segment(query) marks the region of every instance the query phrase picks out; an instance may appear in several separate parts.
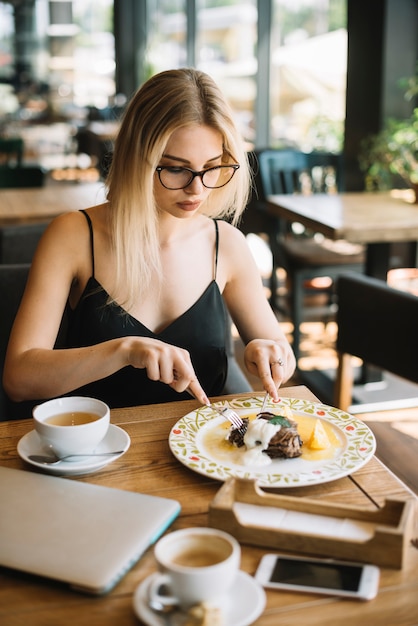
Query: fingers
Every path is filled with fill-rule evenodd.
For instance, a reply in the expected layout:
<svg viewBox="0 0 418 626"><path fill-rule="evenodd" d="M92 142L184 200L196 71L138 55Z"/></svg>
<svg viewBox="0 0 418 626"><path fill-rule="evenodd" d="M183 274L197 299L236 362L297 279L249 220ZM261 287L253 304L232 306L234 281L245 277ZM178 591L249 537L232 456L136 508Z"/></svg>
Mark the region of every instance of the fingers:
<svg viewBox="0 0 418 626"><path fill-rule="evenodd" d="M279 398L278 389L284 380L284 363L282 359L267 364L264 368L262 374L260 374L260 379L262 380L264 389L272 397L273 401L278 401Z"/></svg>
<svg viewBox="0 0 418 626"><path fill-rule="evenodd" d="M188 351L178 347L156 340L147 340L138 342L137 347L138 352L137 357L131 364L137 367L146 369L148 378L154 381L159 381L168 385L179 393L188 390L197 400L203 404L209 404L209 401L196 376Z"/></svg>
<svg viewBox="0 0 418 626"><path fill-rule="evenodd" d="M286 356L284 352L276 342L265 340L254 340L246 346L245 361L246 365L250 372L256 375L261 379L264 388L275 402L279 400L278 388L287 380L286 371Z"/></svg>
<svg viewBox="0 0 418 626"><path fill-rule="evenodd" d="M196 377L189 385L189 386L184 390L188 392L190 396L194 398L204 405L210 405L210 401L197 379Z"/></svg>
<svg viewBox="0 0 418 626"><path fill-rule="evenodd" d="M189 395L197 400L202 404L209 405L210 402L206 394L200 384L190 362L183 374L174 368L173 373L173 381L169 385L178 392L188 391Z"/></svg>

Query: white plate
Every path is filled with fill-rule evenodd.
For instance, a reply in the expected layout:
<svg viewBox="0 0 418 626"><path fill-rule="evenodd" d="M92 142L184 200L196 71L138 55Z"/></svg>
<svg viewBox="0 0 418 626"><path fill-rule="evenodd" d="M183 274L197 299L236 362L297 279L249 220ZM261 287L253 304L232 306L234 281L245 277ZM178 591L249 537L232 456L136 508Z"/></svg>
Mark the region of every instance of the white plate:
<svg viewBox="0 0 418 626"><path fill-rule="evenodd" d="M124 450L119 455L96 457L86 455L82 457L77 461L62 461L56 465L47 465L28 459L29 455L38 454L48 454L48 450L42 442L37 432L33 430L28 433L21 438L18 443L17 450L20 457L28 463L50 474L61 476L74 476L88 474L100 469L119 458L130 448L130 438L126 431L115 425L110 424L107 434L100 444L95 448L95 453L106 452L110 452L114 450Z"/></svg>
<svg viewBox="0 0 418 626"><path fill-rule="evenodd" d="M227 605L222 607L224 623L229 626L250 626L260 615L265 608L266 600L265 591L254 578L244 572L240 571L228 595L228 601ZM148 605L148 588L156 574L152 574L141 583L134 592L133 601L133 606L136 616L149 626L163 626L167 623L163 617L152 611ZM181 613L172 613L170 615L173 626L184 624L185 618Z"/></svg>
<svg viewBox="0 0 418 626"><path fill-rule="evenodd" d="M276 459L266 466L245 466L231 461L220 445L227 432L223 418L218 416L210 407L201 407L181 418L171 430L169 437L170 449L179 461L195 472L219 480L224 481L231 477L237 477L257 480L260 486L283 488L304 486L332 481L348 475L357 470L370 460L375 451L376 443L372 431L359 419L339 409L301 399L283 398L277 403L272 403L265 409L279 415L281 406L290 407L296 420L298 416L312 418L312 429L316 418L327 422L342 445L333 450L334 458L320 458L321 454L311 456L318 456L317 460L308 460L303 456L291 459ZM248 399L235 399L227 403L217 403L218 407L231 406L242 416L259 412L264 398L256 397ZM216 445L216 437L220 443Z"/></svg>

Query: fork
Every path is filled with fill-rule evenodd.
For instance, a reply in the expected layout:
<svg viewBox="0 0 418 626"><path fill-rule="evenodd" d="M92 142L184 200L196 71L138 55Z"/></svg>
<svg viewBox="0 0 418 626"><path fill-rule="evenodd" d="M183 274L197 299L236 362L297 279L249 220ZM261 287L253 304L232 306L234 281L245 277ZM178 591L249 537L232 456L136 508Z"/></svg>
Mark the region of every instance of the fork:
<svg viewBox="0 0 418 626"><path fill-rule="evenodd" d="M235 429L237 429L243 433L243 426L244 424L242 419L235 411L228 407L225 407L222 409L219 408L210 403L206 405L206 406L214 411L227 420L233 425ZM194 398L195 398L194 394L191 392L190 388L186 388L186 392Z"/></svg>
<svg viewBox="0 0 418 626"><path fill-rule="evenodd" d="M241 430L244 424L242 418L235 411L228 407L224 407L223 409L217 407L210 403L209 408L210 408L229 421L233 425L235 429Z"/></svg>

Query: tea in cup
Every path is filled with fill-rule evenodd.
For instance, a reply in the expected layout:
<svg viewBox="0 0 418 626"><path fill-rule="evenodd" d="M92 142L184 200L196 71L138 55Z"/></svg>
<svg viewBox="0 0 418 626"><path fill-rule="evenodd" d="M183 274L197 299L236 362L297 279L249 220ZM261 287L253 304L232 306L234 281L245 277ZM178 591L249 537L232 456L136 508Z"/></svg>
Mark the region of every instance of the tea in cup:
<svg viewBox="0 0 418 626"><path fill-rule="evenodd" d="M239 570L241 553L240 546L236 539L227 533L213 528L188 528L172 532L158 541L154 549L154 554L161 573L157 574L151 583L149 593L152 600L164 604L176 604L185 610L203 603L221 607L228 591L236 579ZM168 589L168 595L160 593L163 588Z"/></svg>
<svg viewBox="0 0 418 626"><path fill-rule="evenodd" d="M47 401L33 408L33 417L36 431L45 447L51 449L58 457L62 457L74 454L87 454L94 450L107 434L110 422L110 411L108 406L103 402L97 399L77 396L68 396Z"/></svg>

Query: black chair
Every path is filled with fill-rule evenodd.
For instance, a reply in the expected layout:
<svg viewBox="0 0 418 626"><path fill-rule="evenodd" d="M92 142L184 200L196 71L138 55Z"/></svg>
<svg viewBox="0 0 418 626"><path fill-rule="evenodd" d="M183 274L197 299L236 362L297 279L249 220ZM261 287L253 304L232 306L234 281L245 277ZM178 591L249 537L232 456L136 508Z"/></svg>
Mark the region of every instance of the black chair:
<svg viewBox="0 0 418 626"><path fill-rule="evenodd" d="M333 282L343 270L363 272L365 256L363 247L343 241L333 241L320 237L296 224L289 224L285 221L268 213L266 203L269 194L313 193L342 190L342 169L340 156L326 153L317 153L307 154L292 150L276 150L268 149L255 152L250 156L255 174L255 193L243 217L241 228L244 233L266 233L272 254L273 264L270 282L270 301L273 308L289 314L293 325L293 349L297 360L300 355L300 327L306 312L304 301L305 296L312 287L311 280L328 276ZM277 297L277 268L282 268L286 271L287 285L287 296L284 308ZM332 295L332 291L327 286L327 293Z"/></svg>
<svg viewBox="0 0 418 626"><path fill-rule="evenodd" d="M246 377L239 365L235 355L234 340L232 334L232 321L225 307L227 333L226 340L226 350L228 362L228 374L222 394L230 394L247 392L252 391L252 387Z"/></svg>
<svg viewBox="0 0 418 626"><path fill-rule="evenodd" d="M93 166L98 170L101 180L105 180L110 166L113 149L113 142L110 140L103 140L94 132L86 128L80 128L76 135L77 149L77 154L81 153L86 154L91 157Z"/></svg>
<svg viewBox="0 0 418 626"><path fill-rule="evenodd" d="M354 379L352 360L353 355L366 363L418 384L418 297L411 293L393 288L383 281L368 276L356 274L339 276L336 286L338 302L337 320L338 330L336 345L339 360L335 388L334 405L347 411L352 403L352 394Z"/></svg>
<svg viewBox="0 0 418 626"><path fill-rule="evenodd" d="M20 188L41 187L44 185L46 177L46 172L41 166L17 166L15 167L4 165L0 167L0 188Z"/></svg>
<svg viewBox="0 0 418 626"><path fill-rule="evenodd" d="M13 164L17 166L21 166L23 161L24 149L24 142L22 138L16 137L0 137L0 162L3 166L5 164L9 166Z"/></svg>
<svg viewBox="0 0 418 626"><path fill-rule="evenodd" d="M29 264L18 264L16 265L0 265L0 289L1 311L0 334L0 367L1 381L3 376L4 362L10 333L26 284L30 266ZM0 421L29 418L32 416L32 409L36 402L28 402L16 403L11 401L5 392L1 382L0 391Z"/></svg>
<svg viewBox="0 0 418 626"><path fill-rule="evenodd" d="M48 224L46 223L27 223L0 227L0 264L8 264L31 263L35 251L39 241Z"/></svg>

